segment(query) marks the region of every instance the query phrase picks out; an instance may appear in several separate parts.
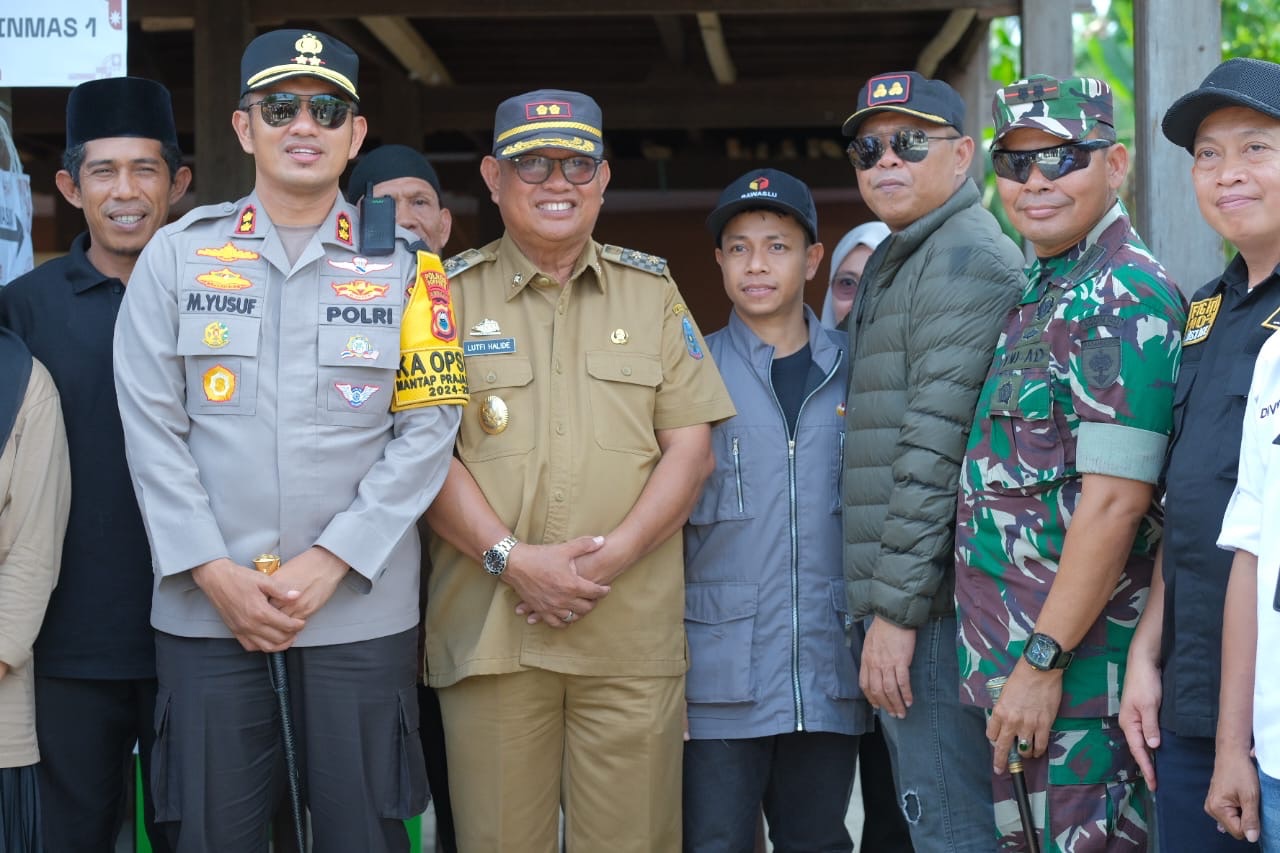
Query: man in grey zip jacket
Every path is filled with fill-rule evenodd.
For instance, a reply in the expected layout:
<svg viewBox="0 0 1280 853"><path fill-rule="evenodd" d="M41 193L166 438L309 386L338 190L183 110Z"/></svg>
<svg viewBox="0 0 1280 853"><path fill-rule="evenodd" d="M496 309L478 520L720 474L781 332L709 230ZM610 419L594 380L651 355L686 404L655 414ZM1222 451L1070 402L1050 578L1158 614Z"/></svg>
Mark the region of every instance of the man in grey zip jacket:
<svg viewBox="0 0 1280 853"><path fill-rule="evenodd" d="M963 134L964 102L950 86L910 71L875 76L860 90L856 109L843 126L864 201L893 231L870 260L850 316L850 373L844 469L844 567L850 611L868 622L860 666L860 686L880 715L895 767L901 804L916 851L992 851L990 761L983 714L960 705L954 610L954 521L959 468L975 406L1004 318L1021 293L1021 254L981 205L979 190L967 176L975 142Z"/></svg>

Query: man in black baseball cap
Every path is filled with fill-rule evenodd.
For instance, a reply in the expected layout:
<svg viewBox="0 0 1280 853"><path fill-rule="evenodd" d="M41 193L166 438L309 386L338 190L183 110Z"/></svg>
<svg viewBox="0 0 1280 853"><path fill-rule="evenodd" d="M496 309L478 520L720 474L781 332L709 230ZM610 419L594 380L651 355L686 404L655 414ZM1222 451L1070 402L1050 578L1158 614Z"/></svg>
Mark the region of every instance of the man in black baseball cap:
<svg viewBox="0 0 1280 853"><path fill-rule="evenodd" d="M739 213L754 209L772 209L781 211L792 217L802 229L810 244L817 243L817 212L810 190L803 182L787 173L770 168L751 171L734 181L722 192L717 206L707 219L707 225L718 245L725 225Z"/></svg>
<svg viewBox="0 0 1280 853"><path fill-rule="evenodd" d="M179 149L169 90L155 80L125 77L87 81L69 92L66 113L66 149L55 182L64 199L82 212L87 229L73 240L66 255L48 262L0 290L0 324L16 332L50 373L58 389L68 437L73 486L69 524L62 551L60 576L35 645L35 692L39 711L37 729L41 758L38 769L47 851L99 851L112 849L124 807L123 769L132 763L135 742L145 778L153 753L156 682L154 639L150 623L152 584L151 555L128 473L119 413L112 383L112 335L124 293L144 247L168 221L171 208L186 192L192 177ZM145 821L157 852L170 849L154 830L151 788L143 786Z"/></svg>
<svg viewBox="0 0 1280 853"><path fill-rule="evenodd" d="M406 145L388 144L380 147L361 157L351 174L346 193L347 199L353 204L358 204L372 186L373 197L391 197L395 204L397 225L414 233L434 252L441 254L453 228L451 211L444 206L441 185L435 169L421 153Z"/></svg>
<svg viewBox="0 0 1280 853"><path fill-rule="evenodd" d="M1248 679L1232 681L1243 656L1224 662L1219 656L1230 630L1254 623L1253 612L1223 619L1233 555L1218 544L1237 481L1242 434L1253 367L1280 314L1280 124L1280 64L1235 57L1217 65L1196 88L1176 100L1161 121L1164 136L1193 155L1190 166L1195 199L1206 222L1238 250L1222 274L1193 293L1184 332L1175 399L1179 403L1161 479L1165 487L1164 533L1148 602L1130 647L1119 715L1130 747L1155 795L1157 832L1162 851L1193 850L1222 853L1257 849L1249 832L1248 787L1257 803L1258 767L1250 757L1250 719L1237 705L1219 704L1219 697L1254 697L1254 685Z"/></svg>
<svg viewBox="0 0 1280 853"><path fill-rule="evenodd" d="M858 93L856 107L843 126L862 199L892 231L869 262L848 322L851 345L844 462L844 566L850 614L868 619L859 672L862 689L879 714L894 765L900 800L916 851L989 851L994 847L989 751L984 711L961 705L953 583L957 481L969 426L1006 313L1022 293L1021 254L982 205L980 191L968 174L976 143L963 133L964 102L949 85L908 70L872 76Z"/></svg>

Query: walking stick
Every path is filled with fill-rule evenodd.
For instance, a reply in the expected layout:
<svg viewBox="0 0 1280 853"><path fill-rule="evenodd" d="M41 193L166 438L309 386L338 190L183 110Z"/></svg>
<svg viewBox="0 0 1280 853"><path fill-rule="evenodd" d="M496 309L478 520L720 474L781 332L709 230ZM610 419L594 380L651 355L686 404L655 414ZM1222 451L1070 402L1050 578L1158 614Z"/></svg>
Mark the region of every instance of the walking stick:
<svg viewBox="0 0 1280 853"><path fill-rule="evenodd" d="M1028 853L1040 853L1040 844L1032 812L1022 759L1016 741L1010 748L1007 764L1011 777ZM1000 676L989 679L986 683L986 688L994 703L997 702L1008 678Z"/></svg>
<svg viewBox="0 0 1280 853"><path fill-rule="evenodd" d="M297 760L297 753L291 709L287 670L284 652L269 652L267 656L268 672L272 688L278 698L282 745L286 767L287 777L297 848L300 853L305 853L305 826ZM280 557L273 554L263 554L253 559L254 566L260 572L271 576L280 566Z"/></svg>

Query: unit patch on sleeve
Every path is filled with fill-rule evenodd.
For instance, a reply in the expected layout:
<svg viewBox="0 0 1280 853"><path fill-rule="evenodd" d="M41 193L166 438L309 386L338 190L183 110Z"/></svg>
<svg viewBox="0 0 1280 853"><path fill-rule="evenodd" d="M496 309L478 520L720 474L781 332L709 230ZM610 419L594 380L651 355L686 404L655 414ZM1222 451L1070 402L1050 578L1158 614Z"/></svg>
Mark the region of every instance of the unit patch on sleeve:
<svg viewBox="0 0 1280 853"><path fill-rule="evenodd" d="M1219 293L1207 299L1192 302L1188 311L1188 317L1182 344L1184 347L1200 343L1208 338L1222 302L1222 294Z"/></svg>

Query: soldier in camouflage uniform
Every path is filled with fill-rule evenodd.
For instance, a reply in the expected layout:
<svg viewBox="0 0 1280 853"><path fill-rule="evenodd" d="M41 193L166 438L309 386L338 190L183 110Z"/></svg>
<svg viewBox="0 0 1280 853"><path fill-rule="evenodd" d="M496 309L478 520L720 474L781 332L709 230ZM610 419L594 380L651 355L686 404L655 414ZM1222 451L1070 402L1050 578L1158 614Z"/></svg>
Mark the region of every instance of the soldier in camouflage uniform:
<svg viewBox="0 0 1280 853"><path fill-rule="evenodd" d="M1010 315L981 395L962 469L956 540L957 586L962 701L991 709L987 680L1008 676L987 728L993 751L997 833L1001 849L1022 849L1022 826L1005 763L1012 746L1021 754L1042 849L1081 851L1146 850L1147 838L1146 790L1116 720L1127 647L1146 599L1159 532L1153 497L1167 442L1185 309L1179 292L1136 234L1116 193L1127 172L1127 153L1114 137L1110 90L1098 79L1034 77L999 90L992 106L997 129L992 155L999 191L1011 221L1037 251L1022 301Z"/></svg>

